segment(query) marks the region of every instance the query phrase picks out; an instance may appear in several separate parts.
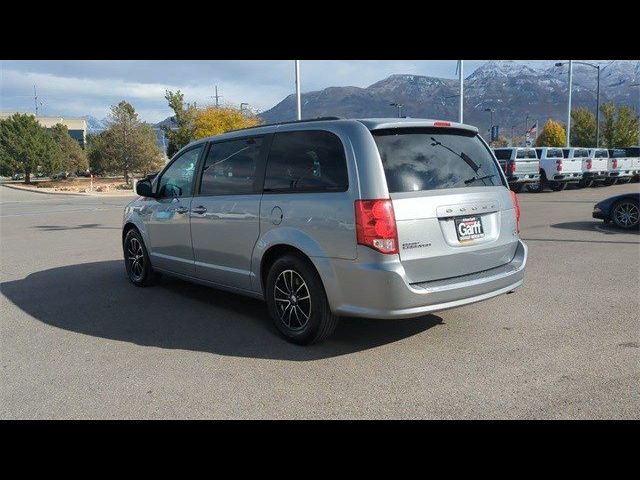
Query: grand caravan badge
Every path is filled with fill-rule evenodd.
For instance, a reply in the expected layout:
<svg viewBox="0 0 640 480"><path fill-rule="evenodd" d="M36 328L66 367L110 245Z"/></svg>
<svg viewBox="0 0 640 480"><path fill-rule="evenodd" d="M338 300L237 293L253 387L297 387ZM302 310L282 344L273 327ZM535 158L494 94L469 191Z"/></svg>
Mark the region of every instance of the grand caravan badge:
<svg viewBox="0 0 640 480"><path fill-rule="evenodd" d="M484 237L484 232L482 222L480 217L473 216L474 217L454 218L457 237L460 242L469 241L479 239Z"/></svg>

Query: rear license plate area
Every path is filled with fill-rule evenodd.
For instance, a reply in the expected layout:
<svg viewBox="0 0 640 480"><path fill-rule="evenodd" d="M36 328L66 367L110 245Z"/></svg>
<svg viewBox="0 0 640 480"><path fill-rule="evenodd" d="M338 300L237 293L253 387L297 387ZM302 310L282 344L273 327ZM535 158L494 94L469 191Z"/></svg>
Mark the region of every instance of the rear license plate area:
<svg viewBox="0 0 640 480"><path fill-rule="evenodd" d="M463 243L483 238L485 236L481 216L468 216L466 217L460 217L454 218L454 223L457 237L459 242Z"/></svg>

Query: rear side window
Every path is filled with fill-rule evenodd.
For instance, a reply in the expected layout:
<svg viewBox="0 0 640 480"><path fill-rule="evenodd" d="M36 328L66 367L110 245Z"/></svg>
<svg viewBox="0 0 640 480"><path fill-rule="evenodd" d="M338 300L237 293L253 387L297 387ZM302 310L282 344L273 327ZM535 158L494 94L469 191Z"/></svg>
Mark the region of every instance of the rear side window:
<svg viewBox="0 0 640 480"><path fill-rule="evenodd" d="M475 133L462 130L439 128L409 128L374 130L372 133L379 151L386 177L388 189L390 193L422 191L453 188L503 185L498 167L489 150L482 142Z"/></svg>
<svg viewBox="0 0 640 480"><path fill-rule="evenodd" d="M625 150L621 149L610 149L609 152L609 157L612 158L621 158L626 156L626 154Z"/></svg>
<svg viewBox="0 0 640 480"><path fill-rule="evenodd" d="M595 153L594 158L607 158L608 156L608 152L605 150L596 150Z"/></svg>
<svg viewBox="0 0 640 480"><path fill-rule="evenodd" d="M200 195L230 195L254 193L254 186L256 169L262 144L262 138L257 137L211 144L203 170L200 187Z"/></svg>
<svg viewBox="0 0 640 480"><path fill-rule="evenodd" d="M348 176L345 153L342 143L336 135L328 131L314 130L306 131L282 132L275 134L268 157L264 187L265 191L286 192L327 191L345 191L348 187Z"/></svg>
<svg viewBox="0 0 640 480"><path fill-rule="evenodd" d="M523 150L518 150L516 159L537 159L537 157L535 149L521 149Z"/></svg>

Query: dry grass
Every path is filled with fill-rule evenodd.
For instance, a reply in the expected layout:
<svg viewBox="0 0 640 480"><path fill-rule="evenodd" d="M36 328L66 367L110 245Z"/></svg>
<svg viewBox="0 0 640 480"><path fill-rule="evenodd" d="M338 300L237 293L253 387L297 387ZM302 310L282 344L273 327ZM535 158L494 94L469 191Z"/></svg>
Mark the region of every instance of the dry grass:
<svg viewBox="0 0 640 480"><path fill-rule="evenodd" d="M82 177L72 179L49 181L43 181L31 184L39 188L53 189L57 191L86 192L90 191L91 185L91 179ZM93 178L93 191L131 190L131 186L126 184L123 178Z"/></svg>

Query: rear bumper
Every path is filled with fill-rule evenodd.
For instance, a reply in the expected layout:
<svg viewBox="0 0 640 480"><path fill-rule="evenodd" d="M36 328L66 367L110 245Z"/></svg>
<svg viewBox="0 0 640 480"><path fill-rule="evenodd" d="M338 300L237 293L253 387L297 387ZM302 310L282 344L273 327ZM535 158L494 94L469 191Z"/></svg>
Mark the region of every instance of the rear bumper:
<svg viewBox="0 0 640 480"><path fill-rule="evenodd" d="M516 252L511 262L503 266L482 272L438 281L411 284L407 282L403 267L398 260L381 263L362 263L351 261L330 261L332 268L327 279L320 268L332 311L338 315L385 319L395 319L408 318L482 301L510 291L522 285L527 258L527 246L519 239Z"/></svg>
<svg viewBox="0 0 640 480"><path fill-rule="evenodd" d="M557 182L577 182L581 181L583 176L582 172L577 173L555 174L550 180Z"/></svg>
<svg viewBox="0 0 640 480"><path fill-rule="evenodd" d="M605 171L591 171L587 172L583 172L583 179L588 180L598 180L605 179L608 175L609 174Z"/></svg>
<svg viewBox="0 0 640 480"><path fill-rule="evenodd" d="M509 184L526 183L535 183L539 182L540 176L539 174L522 174L518 175L507 176L507 180Z"/></svg>

